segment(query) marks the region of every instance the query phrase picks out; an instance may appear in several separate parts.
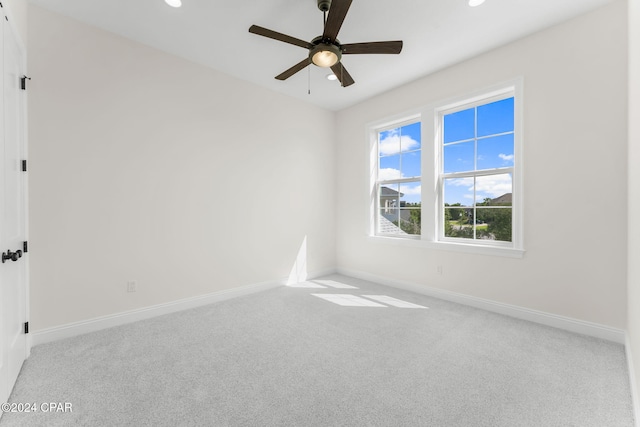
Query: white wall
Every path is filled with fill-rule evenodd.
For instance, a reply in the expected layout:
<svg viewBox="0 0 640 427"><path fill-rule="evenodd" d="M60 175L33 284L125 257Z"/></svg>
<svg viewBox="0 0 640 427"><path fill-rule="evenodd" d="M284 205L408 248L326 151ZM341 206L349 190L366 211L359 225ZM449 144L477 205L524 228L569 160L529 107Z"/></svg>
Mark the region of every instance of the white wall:
<svg viewBox="0 0 640 427"><path fill-rule="evenodd" d="M334 114L44 10L33 6L29 7L29 66L32 79L29 89L30 189L31 324L37 330L244 285L287 278L306 235L308 246L308 269L310 273L335 267L334 214ZM125 293L128 280L137 280L138 292Z"/></svg>
<svg viewBox="0 0 640 427"><path fill-rule="evenodd" d="M5 0L2 2L9 10L9 15L13 24L17 30L21 43L26 47L27 40L28 0Z"/></svg>
<svg viewBox="0 0 640 427"><path fill-rule="evenodd" d="M339 269L358 271L593 322L621 329L626 328L626 264L627 110L626 99L627 61L626 2L618 1L603 8L444 70L340 112L337 119L337 174L338 186L337 257ZM367 238L369 160L365 129L366 123L401 113L410 109L486 87L520 76L524 77L524 122L525 166L524 170L525 254L523 260L382 244ZM443 274L438 276L437 265L443 265Z"/></svg>
<svg viewBox="0 0 640 427"><path fill-rule="evenodd" d="M640 8L640 0L628 0L629 19L628 23L629 33L629 152L628 160L629 164L629 196L628 233L629 237L628 252L628 321L627 325L632 356L632 362L635 372L635 390L640 392L640 251L640 224L637 220L640 216L640 170L638 166L640 162ZM636 410L640 412L640 402L636 401ZM640 418L636 421L640 426Z"/></svg>

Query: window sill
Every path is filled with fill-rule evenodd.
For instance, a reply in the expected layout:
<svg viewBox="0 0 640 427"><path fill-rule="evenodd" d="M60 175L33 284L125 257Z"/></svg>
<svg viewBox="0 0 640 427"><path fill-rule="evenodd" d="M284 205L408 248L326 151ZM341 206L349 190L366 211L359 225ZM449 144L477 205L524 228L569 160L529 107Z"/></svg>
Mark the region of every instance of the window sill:
<svg viewBox="0 0 640 427"><path fill-rule="evenodd" d="M388 237L381 236L369 236L369 240L378 243L400 246L411 247L416 247L428 249L449 251L483 255L504 257L513 258L523 258L525 253L525 249L516 249L514 248L471 244L467 243L447 242L422 240L418 238Z"/></svg>

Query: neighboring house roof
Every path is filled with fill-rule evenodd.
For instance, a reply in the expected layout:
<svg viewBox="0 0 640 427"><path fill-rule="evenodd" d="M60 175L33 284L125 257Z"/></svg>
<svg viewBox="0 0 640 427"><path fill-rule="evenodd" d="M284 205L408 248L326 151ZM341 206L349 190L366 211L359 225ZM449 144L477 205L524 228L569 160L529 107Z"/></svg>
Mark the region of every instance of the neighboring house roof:
<svg viewBox="0 0 640 427"><path fill-rule="evenodd" d="M397 226L395 225L388 219L383 215L379 215L379 233L396 234L400 234L404 235L408 234L402 230Z"/></svg>
<svg viewBox="0 0 640 427"><path fill-rule="evenodd" d="M512 204L512 193L507 193L503 195L498 197L491 200L491 203L502 204Z"/></svg>
<svg viewBox="0 0 640 427"><path fill-rule="evenodd" d="M404 196L404 194L397 191L389 188L387 187L381 187L380 192L380 196L383 197L396 197L400 196L400 197Z"/></svg>

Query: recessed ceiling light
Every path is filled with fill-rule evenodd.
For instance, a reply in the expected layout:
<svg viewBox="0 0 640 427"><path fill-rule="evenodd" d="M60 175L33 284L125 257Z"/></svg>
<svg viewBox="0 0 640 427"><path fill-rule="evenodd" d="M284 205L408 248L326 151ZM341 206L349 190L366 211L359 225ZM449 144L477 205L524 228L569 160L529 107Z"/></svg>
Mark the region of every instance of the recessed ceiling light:
<svg viewBox="0 0 640 427"><path fill-rule="evenodd" d="M328 80L333 81L337 80L337 76L335 74L331 73L332 74L327 74L326 77Z"/></svg>
<svg viewBox="0 0 640 427"><path fill-rule="evenodd" d="M165 0L166 3L170 6L177 8L182 6L182 4L181 0Z"/></svg>
<svg viewBox="0 0 640 427"><path fill-rule="evenodd" d="M469 0L468 3L470 7L475 7L480 5L484 3L486 1L484 0Z"/></svg>

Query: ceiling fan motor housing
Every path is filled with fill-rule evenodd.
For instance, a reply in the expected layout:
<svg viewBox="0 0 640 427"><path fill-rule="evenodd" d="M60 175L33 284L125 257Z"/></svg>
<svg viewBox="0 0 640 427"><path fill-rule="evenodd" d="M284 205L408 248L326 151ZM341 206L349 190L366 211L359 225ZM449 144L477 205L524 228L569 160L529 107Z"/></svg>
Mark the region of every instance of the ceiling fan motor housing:
<svg viewBox="0 0 640 427"><path fill-rule="evenodd" d="M317 4L319 9L324 12L327 12L329 9L331 4L331 0L317 0Z"/></svg>

